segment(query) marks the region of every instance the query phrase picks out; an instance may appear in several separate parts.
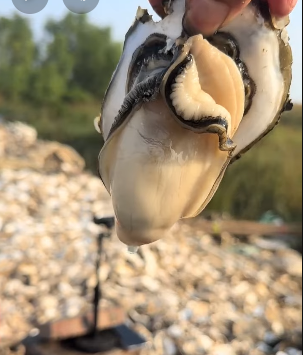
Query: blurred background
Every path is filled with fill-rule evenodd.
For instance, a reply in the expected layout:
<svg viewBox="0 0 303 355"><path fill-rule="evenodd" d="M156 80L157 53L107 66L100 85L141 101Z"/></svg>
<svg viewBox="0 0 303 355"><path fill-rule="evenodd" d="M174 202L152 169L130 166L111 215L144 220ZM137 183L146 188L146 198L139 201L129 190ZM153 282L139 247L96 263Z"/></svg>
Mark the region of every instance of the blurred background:
<svg viewBox="0 0 303 355"><path fill-rule="evenodd" d="M111 202L97 174L97 158L103 143L101 137L94 129L93 120L100 113L102 98L121 54L124 36L133 21L138 5L153 12L147 0L100 0L99 5L88 15L76 15L67 10L62 0L50 0L42 11L33 15L25 15L16 10L11 0L2 0L0 10L0 355L25 355L24 346L14 346L30 333L35 334L37 325L82 315L91 309L96 282L95 263L97 254L96 239L100 229L92 221L94 216L113 215ZM127 315L125 323L148 340L145 349L131 354L152 355L302 355L302 78L302 1L291 15L289 31L294 57L294 76L291 92L295 108L284 115L278 127L229 168L215 197L200 218L178 223L169 238L141 248L137 254L131 256L113 234L103 242L102 268L97 273L103 285L102 309L110 313L111 307L121 306Z"/></svg>

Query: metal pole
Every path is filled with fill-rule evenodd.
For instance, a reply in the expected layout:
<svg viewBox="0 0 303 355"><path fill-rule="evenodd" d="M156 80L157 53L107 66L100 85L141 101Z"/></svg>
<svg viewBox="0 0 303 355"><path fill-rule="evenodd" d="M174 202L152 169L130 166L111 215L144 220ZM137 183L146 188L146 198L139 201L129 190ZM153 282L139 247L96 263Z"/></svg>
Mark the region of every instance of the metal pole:
<svg viewBox="0 0 303 355"><path fill-rule="evenodd" d="M97 247L96 270L96 278L97 282L94 291L93 308L94 306L94 315L92 333L93 336L96 336L98 332L99 314L99 305L102 298L102 292L100 279L99 274L101 264L103 241L104 238L109 238L111 235L110 231L114 226L114 220L113 216L108 218L94 218L94 223L98 225L103 225L107 228L108 232L103 232L98 235L97 240Z"/></svg>
<svg viewBox="0 0 303 355"><path fill-rule="evenodd" d="M93 330L93 334L96 335L98 331L99 313L99 307L100 301L102 297L101 283L100 282L99 272L101 264L102 251L102 247L103 243L104 233L102 233L98 235L97 242L97 250L96 271L96 277L97 281L94 292L94 315Z"/></svg>

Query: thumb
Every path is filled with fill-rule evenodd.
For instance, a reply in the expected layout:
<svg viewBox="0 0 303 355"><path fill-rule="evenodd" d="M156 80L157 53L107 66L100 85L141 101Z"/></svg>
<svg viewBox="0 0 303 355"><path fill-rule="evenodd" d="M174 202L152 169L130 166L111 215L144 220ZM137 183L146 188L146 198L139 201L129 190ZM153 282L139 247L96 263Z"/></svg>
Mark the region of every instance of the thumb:
<svg viewBox="0 0 303 355"><path fill-rule="evenodd" d="M269 6L272 14L278 17L283 17L287 16L292 12L296 5L298 1L299 0L268 0Z"/></svg>
<svg viewBox="0 0 303 355"><path fill-rule="evenodd" d="M210 35L214 33L224 24L226 24L230 21L236 16L249 4L251 0L186 0L186 7L187 7L184 25L188 33L192 34L195 33L201 33L206 36Z"/></svg>
<svg viewBox="0 0 303 355"><path fill-rule="evenodd" d="M162 0L149 0L150 5L151 5L156 13L162 18L164 18L166 15L164 11L164 9L162 5Z"/></svg>

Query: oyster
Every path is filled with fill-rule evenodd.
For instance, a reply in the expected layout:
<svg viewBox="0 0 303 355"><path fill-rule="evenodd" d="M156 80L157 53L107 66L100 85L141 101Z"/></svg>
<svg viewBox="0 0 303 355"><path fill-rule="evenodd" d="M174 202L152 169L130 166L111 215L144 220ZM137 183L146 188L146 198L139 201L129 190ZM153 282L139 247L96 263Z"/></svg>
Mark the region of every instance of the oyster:
<svg viewBox="0 0 303 355"><path fill-rule="evenodd" d="M290 108L289 93L291 78L292 56L285 27L289 20L279 22L272 18L265 2L252 1L239 16L213 36L204 39L202 35L189 36L185 32L182 25L185 8L185 0L166 1L169 15L156 24L147 11L139 8L134 24L127 33L121 58L105 96L98 125L103 135L105 143L99 155L99 173L104 184L111 196L115 213L117 235L123 243L134 247L153 242L163 237L179 219L194 217L205 208L215 193L229 164L250 148L274 127L283 111Z"/></svg>

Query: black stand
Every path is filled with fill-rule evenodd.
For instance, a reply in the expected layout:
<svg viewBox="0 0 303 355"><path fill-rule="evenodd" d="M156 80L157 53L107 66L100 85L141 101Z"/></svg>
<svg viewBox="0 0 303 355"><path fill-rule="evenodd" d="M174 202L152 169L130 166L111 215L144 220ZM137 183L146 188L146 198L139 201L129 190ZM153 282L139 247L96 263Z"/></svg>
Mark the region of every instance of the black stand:
<svg viewBox="0 0 303 355"><path fill-rule="evenodd" d="M102 298L102 292L99 274L101 263L102 252L103 240L105 238L109 238L111 235L111 230L114 226L114 217L109 218L102 218L100 219L94 218L94 223L97 225L103 225L109 230L105 233L99 233L97 240L97 250L96 271L96 275L97 283L94 292L94 323L92 331L92 335L96 335L98 331L99 311L99 305Z"/></svg>
<svg viewBox="0 0 303 355"><path fill-rule="evenodd" d="M100 219L94 218L94 223L98 225L106 227L107 231L99 234L97 238L97 250L96 271L97 283L95 287L94 294L93 304L94 314L93 326L91 331L87 335L73 339L70 344L73 347L79 350L83 351L87 353L96 353L113 349L115 347L120 345L118 335L113 331L109 330L100 332L98 328L99 320L99 305L102 298L102 292L99 274L101 263L103 242L104 238L109 238L111 235L111 231L114 226L114 216L109 218L102 218Z"/></svg>
<svg viewBox="0 0 303 355"><path fill-rule="evenodd" d="M97 250L96 269L97 281L94 292L92 320L88 322L82 317L77 317L74 319L65 319L40 327L40 331L39 335L26 337L22 342L26 348L26 355L79 355L83 354L108 355L139 355L143 346L147 342L141 336L130 329L124 323L124 316L121 318L120 312L114 314L116 316L120 315L121 320L115 321L111 324L106 318L106 309L104 311L99 311L99 305L102 298L102 292L99 274L103 249L103 240L110 237L115 221L113 217L109 218L94 219L94 223L107 228L97 236ZM103 313L105 316L101 323L100 322ZM115 312L114 308L111 312Z"/></svg>

